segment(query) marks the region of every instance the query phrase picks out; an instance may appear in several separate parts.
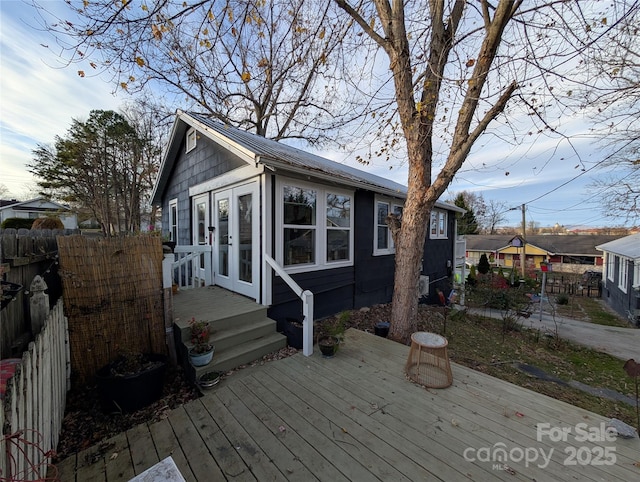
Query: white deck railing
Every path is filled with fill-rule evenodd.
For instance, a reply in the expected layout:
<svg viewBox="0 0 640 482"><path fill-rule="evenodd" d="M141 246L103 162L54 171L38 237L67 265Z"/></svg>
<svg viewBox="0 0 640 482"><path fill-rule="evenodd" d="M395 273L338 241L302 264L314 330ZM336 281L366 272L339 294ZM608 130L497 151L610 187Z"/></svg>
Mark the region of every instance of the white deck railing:
<svg viewBox="0 0 640 482"><path fill-rule="evenodd" d="M212 247L209 245L184 245L174 247L174 260L171 265L172 281L177 284L180 289L189 288L195 288L203 286L208 286L213 284L212 273L213 275L212 262Z"/></svg>
<svg viewBox="0 0 640 482"><path fill-rule="evenodd" d="M266 262L283 280L301 300L303 305L303 354L310 357L313 353L314 297L313 293L308 290L303 290L291 277L272 257L265 253L264 256Z"/></svg>

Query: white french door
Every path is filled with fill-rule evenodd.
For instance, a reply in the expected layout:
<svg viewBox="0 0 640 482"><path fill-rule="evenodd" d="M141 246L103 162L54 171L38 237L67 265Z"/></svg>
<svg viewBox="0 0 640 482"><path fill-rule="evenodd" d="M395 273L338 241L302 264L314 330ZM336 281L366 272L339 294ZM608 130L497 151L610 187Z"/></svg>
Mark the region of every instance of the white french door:
<svg viewBox="0 0 640 482"><path fill-rule="evenodd" d="M209 232L209 227L211 223L209 204L209 194L203 194L193 198L193 225L192 230L193 236L192 245L210 245L211 243ZM204 257L210 255L210 253L202 253L194 263L193 269L194 271L194 276L198 278L204 282L206 278L205 273L205 261Z"/></svg>
<svg viewBox="0 0 640 482"><path fill-rule="evenodd" d="M232 291L240 293L255 299L258 293L259 261L259 233L258 182L248 184L215 193L214 198L214 221L215 225L214 262L215 283Z"/></svg>

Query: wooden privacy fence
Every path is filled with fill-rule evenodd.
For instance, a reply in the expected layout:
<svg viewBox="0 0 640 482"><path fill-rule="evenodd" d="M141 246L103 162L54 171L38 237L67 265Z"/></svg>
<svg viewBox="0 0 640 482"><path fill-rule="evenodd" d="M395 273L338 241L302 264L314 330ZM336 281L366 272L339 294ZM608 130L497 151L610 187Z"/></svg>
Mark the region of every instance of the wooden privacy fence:
<svg viewBox="0 0 640 482"><path fill-rule="evenodd" d="M0 358L19 357L28 344L39 333L31 324L28 298L26 292L35 276L40 275L47 284L52 307L61 295L62 288L57 271L57 237L73 234L78 231L66 230L54 230L0 229L0 270L3 280L20 285L24 287L17 295L5 308L0 311Z"/></svg>
<svg viewBox="0 0 640 482"><path fill-rule="evenodd" d="M150 235L140 235L129 237L107 238L89 238L81 236L58 237L60 272L63 282L63 294L65 313L68 318L72 373L72 382L84 383L92 378L97 370L111 361L122 353L167 353L165 338L162 276L162 263L163 255L160 237Z"/></svg>
<svg viewBox="0 0 640 482"><path fill-rule="evenodd" d="M5 394L0 412L0 425L2 432L0 439L0 480L43 480L46 475L51 453L57 445L64 415L69 376L69 356L67 340L67 321L64 315L62 300L59 300L49 314L43 328L24 353L12 378L8 380Z"/></svg>

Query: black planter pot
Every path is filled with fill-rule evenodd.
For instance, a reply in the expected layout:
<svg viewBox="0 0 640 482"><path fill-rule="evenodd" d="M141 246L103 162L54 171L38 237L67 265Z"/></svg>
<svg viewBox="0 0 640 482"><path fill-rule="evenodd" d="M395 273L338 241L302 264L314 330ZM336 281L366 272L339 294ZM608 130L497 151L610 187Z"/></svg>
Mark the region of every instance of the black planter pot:
<svg viewBox="0 0 640 482"><path fill-rule="evenodd" d="M318 340L318 346L324 358L330 358L334 357L338 349L339 345L339 340L337 337L330 336L324 337Z"/></svg>
<svg viewBox="0 0 640 482"><path fill-rule="evenodd" d="M152 367L142 372L120 376L111 374L113 363L107 365L98 370L96 374L96 379L102 408L104 412L109 413L116 411L129 413L134 412L152 403L160 398L162 394L166 364L166 356L158 354L146 354L145 359L151 362L155 362Z"/></svg>
<svg viewBox="0 0 640 482"><path fill-rule="evenodd" d="M390 324L389 322L379 322L374 325L374 331L375 335L386 338L388 336Z"/></svg>
<svg viewBox="0 0 640 482"><path fill-rule="evenodd" d="M299 349L303 349L303 328L301 322L294 318L287 318L283 323L283 334L287 337L287 341L288 345L294 348Z"/></svg>
<svg viewBox="0 0 640 482"><path fill-rule="evenodd" d="M172 241L163 241L162 244L165 247L172 253L173 253L176 246L176 242Z"/></svg>
<svg viewBox="0 0 640 482"><path fill-rule="evenodd" d="M0 281L2 292L0 309L5 308L17 295L23 287L22 285L5 281Z"/></svg>

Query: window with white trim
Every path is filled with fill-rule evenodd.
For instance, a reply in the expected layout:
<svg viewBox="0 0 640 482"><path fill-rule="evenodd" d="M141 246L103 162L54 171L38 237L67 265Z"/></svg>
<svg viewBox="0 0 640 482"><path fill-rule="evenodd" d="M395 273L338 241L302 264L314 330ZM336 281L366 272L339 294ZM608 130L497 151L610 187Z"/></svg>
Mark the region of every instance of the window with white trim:
<svg viewBox="0 0 640 482"><path fill-rule="evenodd" d="M628 262L627 258L622 257L618 257L619 261L618 282L618 287L622 292L626 293L628 284Z"/></svg>
<svg viewBox="0 0 640 482"><path fill-rule="evenodd" d="M184 151L188 152L192 150L196 147L197 134L195 129L194 128L190 128L187 132L186 137L186 150Z"/></svg>
<svg viewBox="0 0 640 482"><path fill-rule="evenodd" d="M346 261L350 260L351 244L351 220L352 216L351 205L351 196L349 195L327 192L326 195L326 236L327 242L326 259L327 263Z"/></svg>
<svg viewBox="0 0 640 482"><path fill-rule="evenodd" d="M278 260L289 271L304 271L349 265L353 265L353 214L352 209L353 193L322 187L318 185L309 185L296 181L278 180L277 223L276 245L281 247L277 254Z"/></svg>
<svg viewBox="0 0 640 482"><path fill-rule="evenodd" d="M606 274L606 279L611 280L609 281L614 281L615 265L615 256L610 253L605 252Z"/></svg>
<svg viewBox="0 0 640 482"><path fill-rule="evenodd" d="M373 252L374 256L395 254L395 246L393 240L391 231L386 221L391 212L401 220L403 208L402 204L395 203L390 199L376 197L375 206L374 248Z"/></svg>
<svg viewBox="0 0 640 482"><path fill-rule="evenodd" d="M177 204L177 198L169 200L169 218L168 222L169 226L169 241L177 242L178 225Z"/></svg>
<svg viewBox="0 0 640 482"><path fill-rule="evenodd" d="M632 284L633 288L637 289L640 288L640 259L635 259L634 262L634 266Z"/></svg>
<svg viewBox="0 0 640 482"><path fill-rule="evenodd" d="M445 211L437 209L432 209L431 213L430 224L430 239L447 239L448 237L447 229L448 223L448 213Z"/></svg>

